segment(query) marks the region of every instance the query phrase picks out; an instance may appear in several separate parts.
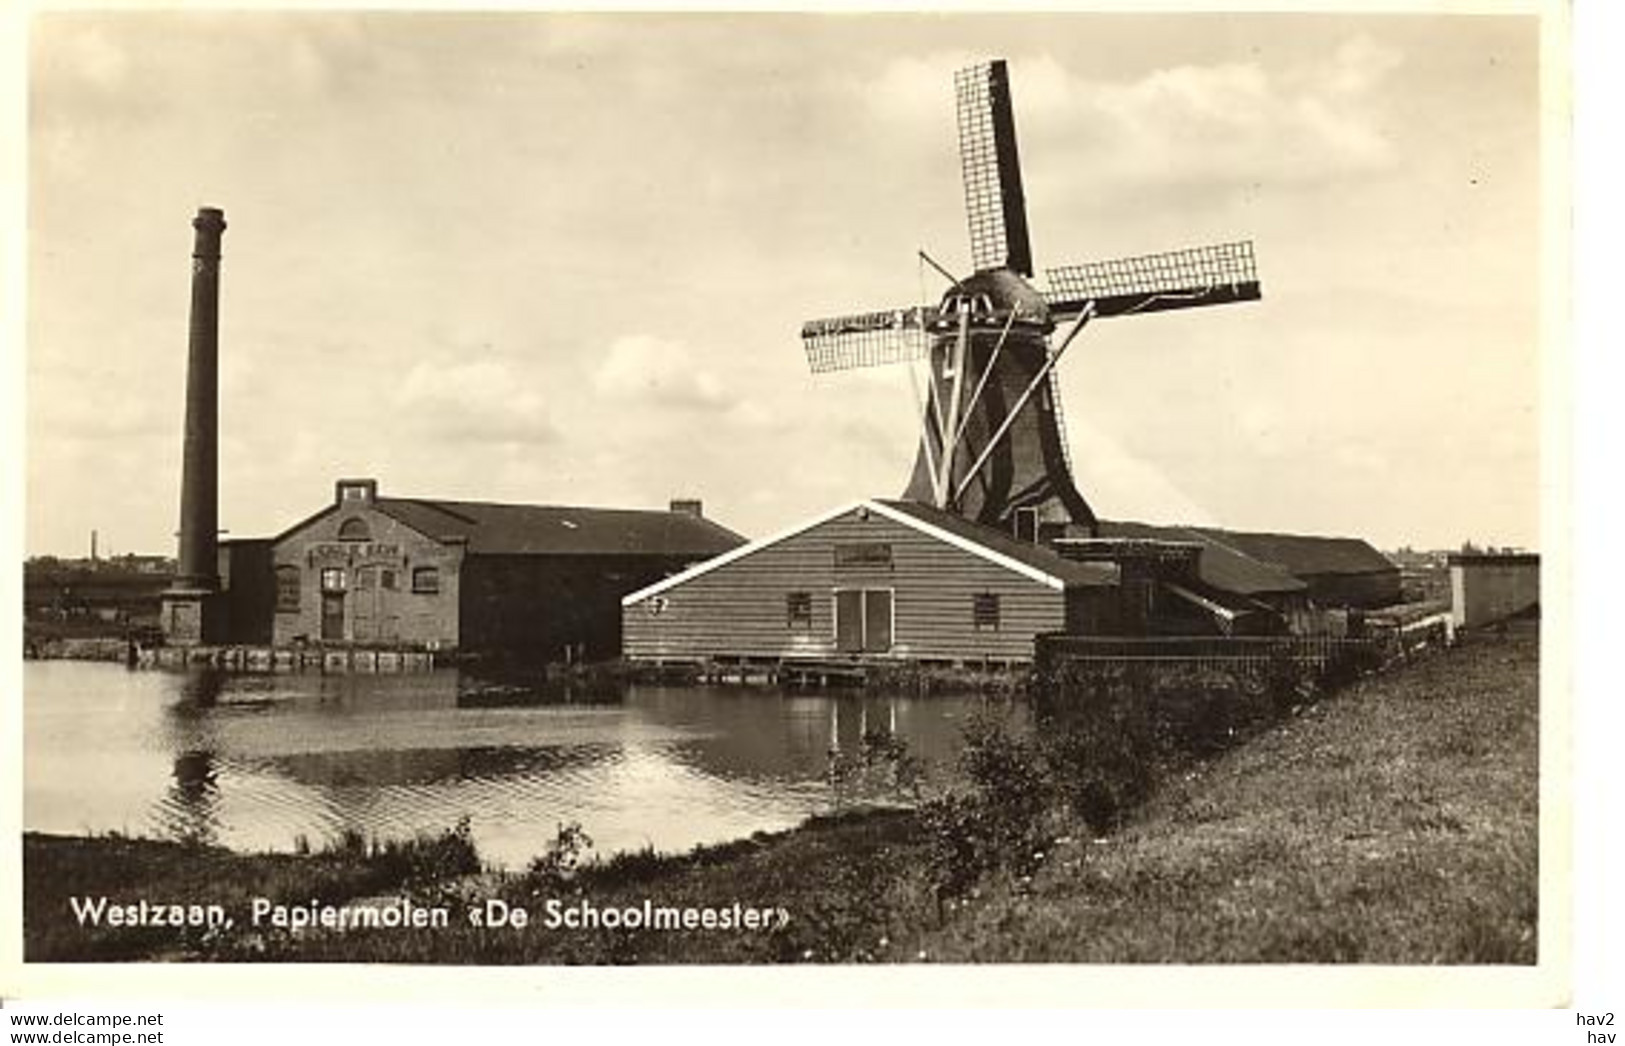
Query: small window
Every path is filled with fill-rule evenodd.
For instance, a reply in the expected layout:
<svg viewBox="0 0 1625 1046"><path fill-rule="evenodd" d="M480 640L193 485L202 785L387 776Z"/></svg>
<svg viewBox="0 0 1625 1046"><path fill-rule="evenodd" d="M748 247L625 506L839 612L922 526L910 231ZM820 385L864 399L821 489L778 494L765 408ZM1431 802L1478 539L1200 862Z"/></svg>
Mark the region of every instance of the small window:
<svg viewBox="0 0 1625 1046"><path fill-rule="evenodd" d="M1037 542L1039 523L1039 514L1037 509L1032 507L1016 508L1013 518L1013 525L1014 535L1018 540L1026 542Z"/></svg>
<svg viewBox="0 0 1625 1046"><path fill-rule="evenodd" d="M342 541L371 541L370 528L364 519L357 517L352 517L343 521L338 530L337 537Z"/></svg>
<svg viewBox="0 0 1625 1046"><path fill-rule="evenodd" d="M1000 627L1000 596L995 593L975 593L972 598L973 626L978 631L997 631Z"/></svg>
<svg viewBox="0 0 1625 1046"><path fill-rule="evenodd" d="M321 589L325 592L345 592L346 584L345 572L343 568L322 568L320 576Z"/></svg>
<svg viewBox="0 0 1625 1046"><path fill-rule="evenodd" d="M786 612L787 626L792 629L810 629L812 624L812 597L810 592L787 592L786 599Z"/></svg>
<svg viewBox="0 0 1625 1046"><path fill-rule="evenodd" d="M414 568L412 574L412 592L420 594L438 594L440 590L438 568L431 566Z"/></svg>
<svg viewBox="0 0 1625 1046"><path fill-rule="evenodd" d="M368 591L372 590L374 582L375 568L369 567L361 567L356 570L355 581L357 589L361 591Z"/></svg>
<svg viewBox="0 0 1625 1046"><path fill-rule="evenodd" d="M300 593L301 579L299 567L292 565L279 565L275 571L276 590L275 603L275 611L281 613L297 613L300 608Z"/></svg>
<svg viewBox="0 0 1625 1046"><path fill-rule="evenodd" d="M389 568L381 568L379 583L381 589L392 591L396 590L397 584L396 570Z"/></svg>
<svg viewBox="0 0 1625 1046"><path fill-rule="evenodd" d="M379 484L373 479L360 479L351 483L341 481L338 485L338 499L342 502L371 502L379 490Z"/></svg>

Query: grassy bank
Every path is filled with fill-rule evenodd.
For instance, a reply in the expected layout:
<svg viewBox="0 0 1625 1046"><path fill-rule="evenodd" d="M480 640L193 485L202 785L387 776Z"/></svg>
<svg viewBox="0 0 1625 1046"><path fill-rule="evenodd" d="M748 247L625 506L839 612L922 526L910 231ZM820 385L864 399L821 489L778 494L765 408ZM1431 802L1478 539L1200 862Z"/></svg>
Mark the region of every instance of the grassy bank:
<svg viewBox="0 0 1625 1046"><path fill-rule="evenodd" d="M352 842L311 855L255 855L121 839L25 838L25 955L30 961L151 958L447 963L696 963L930 961L1527 963L1535 960L1537 837L1537 635L1530 631L1480 639L1385 674L1362 679L1219 755L1179 765L1107 835L1058 808L1048 808L1043 848L1018 854L957 890L943 892L943 810L858 812L678 857L635 854L583 865L569 837L527 870L503 875L476 871L472 851L453 834L380 851ZM254 896L286 903L376 903L400 896L453 913L444 929L289 930L245 925ZM663 907L784 909L789 920L759 929L548 929L543 924L550 900L565 910ZM68 897L106 894L116 902L218 902L237 919L231 930L84 929L73 920ZM530 913L526 929L475 927L466 916L494 900Z"/></svg>

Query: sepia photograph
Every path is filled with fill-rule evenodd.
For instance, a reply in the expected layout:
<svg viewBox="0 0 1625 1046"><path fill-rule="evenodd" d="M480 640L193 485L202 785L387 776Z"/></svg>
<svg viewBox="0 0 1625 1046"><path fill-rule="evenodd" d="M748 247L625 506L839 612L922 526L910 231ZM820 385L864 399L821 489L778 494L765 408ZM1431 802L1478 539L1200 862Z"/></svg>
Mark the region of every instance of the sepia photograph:
<svg viewBox="0 0 1625 1046"><path fill-rule="evenodd" d="M41 9L27 20L20 706L20 969L138 965L961 967L1274 967L1501 972L1529 1004L1561 1005L1571 877L1550 818L1568 780L1552 744L1571 697L1554 679L1553 582L1552 382L1568 380L1552 341L1553 120L1568 121L1549 7L1479 12L654 12Z"/></svg>

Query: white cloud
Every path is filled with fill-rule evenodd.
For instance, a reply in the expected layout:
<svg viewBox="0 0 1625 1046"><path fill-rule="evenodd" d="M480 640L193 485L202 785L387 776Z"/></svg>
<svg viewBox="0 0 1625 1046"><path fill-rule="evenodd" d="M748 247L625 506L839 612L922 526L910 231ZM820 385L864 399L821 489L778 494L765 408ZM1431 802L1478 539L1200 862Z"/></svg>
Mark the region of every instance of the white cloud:
<svg viewBox="0 0 1625 1046"><path fill-rule="evenodd" d="M1316 182L1395 164L1396 152L1377 118L1375 99L1400 56L1365 37L1355 37L1332 51L1277 70L1255 61L1163 67L1132 81L1093 81L1047 57L1011 63L1012 90L1027 182L1055 192L1227 182ZM874 115L904 134L911 123L939 129L953 119L952 70L971 61L970 55L944 54L925 59L904 58L890 64L867 94Z"/></svg>
<svg viewBox="0 0 1625 1046"><path fill-rule="evenodd" d="M484 359L466 362L420 362L411 368L398 385L394 397L402 423L441 438L479 443L540 444L554 441L560 436L547 411L544 398L534 382L503 361Z"/></svg>
<svg viewBox="0 0 1625 1046"><path fill-rule="evenodd" d="M173 429L178 441L181 419L177 416L171 425L159 412L167 403L130 395L123 385L103 380L64 381L36 378L31 384L31 425L36 435L50 442L88 440L124 440L159 436Z"/></svg>
<svg viewBox="0 0 1625 1046"><path fill-rule="evenodd" d="M592 377L593 386L603 395L621 400L638 401L653 405L684 408L714 408L732 405L723 381L697 364L691 351L682 343L650 335L636 334L617 338Z"/></svg>
<svg viewBox="0 0 1625 1046"><path fill-rule="evenodd" d="M1209 524L1215 522L1213 513L1179 485L1167 469L1133 454L1111 434L1094 425L1083 415L1072 413L1066 416L1075 469L1074 482L1095 512L1103 518L1161 523Z"/></svg>
<svg viewBox="0 0 1625 1046"><path fill-rule="evenodd" d="M70 36L61 53L66 66L74 75L104 91L115 91L124 85L130 65L129 55L108 33L91 25Z"/></svg>

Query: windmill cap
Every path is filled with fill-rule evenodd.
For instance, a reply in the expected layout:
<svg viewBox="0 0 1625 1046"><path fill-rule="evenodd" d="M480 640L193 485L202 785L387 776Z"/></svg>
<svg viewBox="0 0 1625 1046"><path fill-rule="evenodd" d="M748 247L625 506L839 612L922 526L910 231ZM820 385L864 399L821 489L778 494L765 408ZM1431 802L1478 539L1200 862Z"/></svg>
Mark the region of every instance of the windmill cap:
<svg viewBox="0 0 1625 1046"><path fill-rule="evenodd" d="M997 314L1015 310L1021 318L1033 322L1047 324L1049 320L1048 304L1042 295L1017 273L1010 269L1000 268L979 271L963 280L944 297L945 305L951 298L987 296Z"/></svg>

